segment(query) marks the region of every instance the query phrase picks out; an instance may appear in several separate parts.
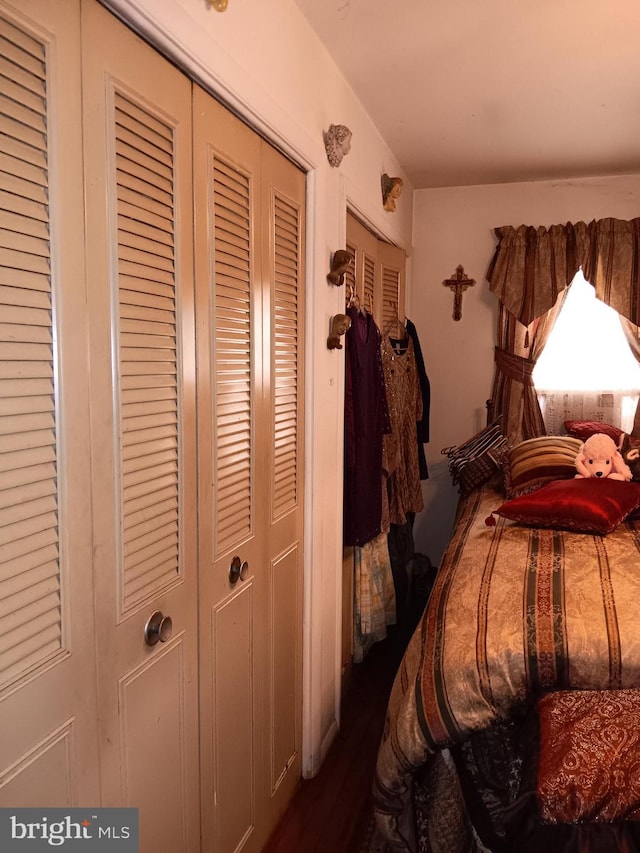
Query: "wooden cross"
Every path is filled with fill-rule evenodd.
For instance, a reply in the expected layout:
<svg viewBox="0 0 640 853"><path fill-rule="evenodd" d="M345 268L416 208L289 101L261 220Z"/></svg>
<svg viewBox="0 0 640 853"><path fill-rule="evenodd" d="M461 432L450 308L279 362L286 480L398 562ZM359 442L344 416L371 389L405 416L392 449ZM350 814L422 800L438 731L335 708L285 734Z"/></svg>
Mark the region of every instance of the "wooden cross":
<svg viewBox="0 0 640 853"><path fill-rule="evenodd" d="M457 265L455 276L443 281L443 285L449 287L454 293L454 302L453 319L456 321L460 320L462 315L462 295L465 290L475 284L475 280L469 278L465 273L462 265Z"/></svg>

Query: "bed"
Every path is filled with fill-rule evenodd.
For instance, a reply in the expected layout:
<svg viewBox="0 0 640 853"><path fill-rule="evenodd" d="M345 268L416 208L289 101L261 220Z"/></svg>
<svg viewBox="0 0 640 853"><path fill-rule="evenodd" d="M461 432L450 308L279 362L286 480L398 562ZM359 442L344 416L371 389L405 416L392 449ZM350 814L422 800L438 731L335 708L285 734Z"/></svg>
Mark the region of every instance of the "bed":
<svg viewBox="0 0 640 853"><path fill-rule="evenodd" d="M539 694L558 688L607 689L640 686L640 526L637 495L619 507L608 532L580 531L577 523L558 521L553 513L540 520L513 520L495 512L507 502L503 488L495 478L476 487L460 499L455 527L423 616L405 652L391 692L384 731L379 750L374 787L376 820L390 850L427 853L467 853L471 850L502 851L509 812L520 790L524 723ZM539 499L550 485L573 482L567 470L560 476L548 469L546 479L509 497ZM640 490L640 483L617 483L629 491ZM570 499L569 514L576 509Z"/></svg>

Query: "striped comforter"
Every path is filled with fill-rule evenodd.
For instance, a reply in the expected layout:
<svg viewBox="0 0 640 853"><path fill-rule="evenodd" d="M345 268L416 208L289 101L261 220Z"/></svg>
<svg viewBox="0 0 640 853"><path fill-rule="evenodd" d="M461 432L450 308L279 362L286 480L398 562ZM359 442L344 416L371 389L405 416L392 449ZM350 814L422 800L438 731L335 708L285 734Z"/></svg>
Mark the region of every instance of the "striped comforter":
<svg viewBox="0 0 640 853"><path fill-rule="evenodd" d="M378 755L374 793L378 823L392 850L414 851L418 849L412 803L412 778L439 750L522 709L527 700L546 689L560 687L603 689L640 686L640 522L626 522L606 536L525 527L500 519L495 527L485 526L485 519L505 499L488 486L471 494L459 507L456 526L423 617L405 653L390 696L387 720Z"/></svg>

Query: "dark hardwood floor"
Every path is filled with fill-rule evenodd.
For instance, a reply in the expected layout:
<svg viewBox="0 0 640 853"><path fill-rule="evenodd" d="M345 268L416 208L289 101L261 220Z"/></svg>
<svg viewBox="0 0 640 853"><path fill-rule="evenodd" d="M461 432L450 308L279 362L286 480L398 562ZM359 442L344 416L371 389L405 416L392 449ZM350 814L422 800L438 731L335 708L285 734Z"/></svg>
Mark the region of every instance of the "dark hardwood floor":
<svg viewBox="0 0 640 853"><path fill-rule="evenodd" d="M299 790L269 842L263 849L264 853L358 853L371 811L371 788L377 753L390 689L407 640L407 631L395 626L389 629L389 636L372 647L362 664L354 664L350 685L343 699L341 729L330 749L317 776L309 780L303 780Z"/></svg>

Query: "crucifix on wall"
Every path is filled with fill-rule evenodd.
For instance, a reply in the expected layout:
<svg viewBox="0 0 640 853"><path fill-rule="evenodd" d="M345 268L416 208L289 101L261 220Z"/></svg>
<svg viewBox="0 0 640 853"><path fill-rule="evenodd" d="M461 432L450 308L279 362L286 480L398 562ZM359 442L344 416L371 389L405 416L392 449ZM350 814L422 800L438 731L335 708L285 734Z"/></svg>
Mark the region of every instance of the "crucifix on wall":
<svg viewBox="0 0 640 853"><path fill-rule="evenodd" d="M453 319L456 321L460 320L462 315L462 295L465 290L475 284L475 280L469 278L465 273L462 265L458 265L456 269L455 275L443 281L443 285L449 287L454 293L454 302Z"/></svg>

